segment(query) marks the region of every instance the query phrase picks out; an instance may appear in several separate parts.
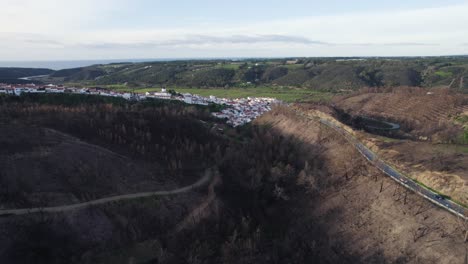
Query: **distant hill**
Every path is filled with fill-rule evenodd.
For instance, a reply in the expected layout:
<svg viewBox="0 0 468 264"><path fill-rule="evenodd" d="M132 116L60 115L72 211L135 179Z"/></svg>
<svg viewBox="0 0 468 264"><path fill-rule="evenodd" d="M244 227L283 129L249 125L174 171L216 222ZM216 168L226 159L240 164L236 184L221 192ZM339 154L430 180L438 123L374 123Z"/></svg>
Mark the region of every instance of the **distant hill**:
<svg viewBox="0 0 468 264"><path fill-rule="evenodd" d="M51 74L51 77L62 77L68 80L72 81L93 80L97 78L98 77L105 75L106 73L103 69L93 66L89 66L91 67L78 68L66 69L57 71Z"/></svg>
<svg viewBox="0 0 468 264"><path fill-rule="evenodd" d="M468 57L430 57L426 58L364 58L360 59L352 58L307 58L292 60L285 59L245 60L239 61L219 60L155 62L103 64L57 71L44 81L49 82L64 83L68 82L98 85L127 84L138 87L152 87L162 85L201 88L218 88L264 86L284 86L333 91L342 90L354 90L364 87L388 87L411 86L434 87L448 87L463 91L468 91L468 84L464 81L468 75Z"/></svg>
<svg viewBox="0 0 468 264"><path fill-rule="evenodd" d="M43 75L47 75L53 73L54 71L49 69L39 68L16 68L0 67L0 79L15 79L25 77Z"/></svg>
<svg viewBox="0 0 468 264"><path fill-rule="evenodd" d="M47 75L53 73L54 71L49 69L35 68L22 68L4 67L0 67L0 83L18 84L29 83L33 82L34 83L41 83L41 81L33 80L24 80L18 78L21 78L42 75Z"/></svg>

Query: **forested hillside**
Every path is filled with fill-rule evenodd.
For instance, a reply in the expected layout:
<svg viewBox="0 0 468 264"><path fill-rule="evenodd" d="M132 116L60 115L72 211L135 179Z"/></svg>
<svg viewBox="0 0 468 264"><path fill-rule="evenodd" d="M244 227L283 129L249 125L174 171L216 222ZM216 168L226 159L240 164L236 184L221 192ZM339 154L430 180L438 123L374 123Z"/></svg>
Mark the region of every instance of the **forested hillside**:
<svg viewBox="0 0 468 264"><path fill-rule="evenodd" d="M463 91L468 90L468 84L464 81L468 74L468 59L464 57L429 57L423 58L305 58L292 60L280 59L249 59L237 61L219 60L155 62L147 63L120 63L62 70L53 73L46 81L65 83L79 83L97 85L125 85L129 87L142 87L169 86L200 88L216 88L270 86L284 86L332 91L343 90L353 90L364 87L396 87L401 86L448 87Z"/></svg>
<svg viewBox="0 0 468 264"><path fill-rule="evenodd" d="M218 121L212 118L208 108L163 101L132 102L111 98L75 95L40 95L32 94L19 97L0 96L0 131L5 137L0 138L0 157L1 173L0 206L6 208L60 205L120 194L142 191L170 189L192 183L207 173L216 179L211 185L219 193L216 199L205 197L203 190L171 197L141 199L134 202L115 203L74 212L72 218L65 214L14 216L0 219L1 244L0 259L9 263L99 263L103 262L114 263L116 257L123 257L120 252L130 252L133 247L150 246L135 257L165 263L188 262L193 254L211 263L218 263L224 259L235 261L236 255L249 249L243 249L245 240L254 239L266 250L272 246L290 255L291 245L281 246L283 234L289 228L282 222L292 220L285 216L271 222L264 219L284 215L286 194L281 191L300 190L302 186L296 186L295 177L311 157L303 156L307 151L316 149L313 145L305 147L301 142L290 137L285 137L265 127L257 126L220 131ZM195 214L205 203L210 207L219 204L218 213L212 214L206 209L206 216ZM272 253L255 254L242 260L254 259L266 263ZM303 251L295 259L300 260L315 259L319 254ZM266 236L277 237L271 246ZM255 237L261 228L266 237ZM213 225L218 226L217 231L205 228ZM239 238L231 239L236 232L241 232ZM159 257L158 249L167 251Z"/></svg>
<svg viewBox="0 0 468 264"><path fill-rule="evenodd" d="M199 189L170 196L160 196L108 203L73 211L0 217L0 260L5 263L296 263L458 263L464 255L463 228L450 215L411 193L404 194L399 185L379 174L341 136L311 120L301 117L287 107L278 107L250 125L234 129L225 127L212 118L208 108L163 101L129 102L116 98L61 94L53 95L31 94L19 97L0 96L0 157L0 207L5 208L20 208L65 205L115 195L154 190L169 190L186 186L208 175L212 181ZM427 247L434 240L439 242Z"/></svg>

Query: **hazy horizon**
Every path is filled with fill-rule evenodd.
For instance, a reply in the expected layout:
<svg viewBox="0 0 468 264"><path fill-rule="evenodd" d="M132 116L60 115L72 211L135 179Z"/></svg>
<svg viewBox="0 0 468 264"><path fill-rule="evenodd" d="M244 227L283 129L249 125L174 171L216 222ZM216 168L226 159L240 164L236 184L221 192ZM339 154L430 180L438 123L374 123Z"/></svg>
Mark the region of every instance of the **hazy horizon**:
<svg viewBox="0 0 468 264"><path fill-rule="evenodd" d="M444 2L432 0L402 1L383 1L360 0L344 2L335 0L325 2L297 0L286 3L281 1L255 2L243 0L221 4L213 0L205 0L194 2L182 0L172 2L141 0L66 1L52 0L37 1L29 0L1 0L3 14L0 18L0 58L5 61L55 60L112 60L116 58L208 58L261 57L330 57L371 56L443 56L468 53L468 15L468 1L450 0Z"/></svg>
<svg viewBox="0 0 468 264"><path fill-rule="evenodd" d="M426 56L332 56L310 57L295 57L291 56L287 57L217 57L209 58L205 57L195 58L136 58L118 59L72 60L18 60L4 61L0 60L0 67L23 68L46 68L54 70L58 70L65 69L83 67L100 64L119 63L130 63L153 62L163 62L193 60L230 60L234 61L238 60L273 59L314 58L368 58L370 59L375 58L415 58L422 57L420 58L429 57L463 57L468 55L462 54L454 54L456 55Z"/></svg>

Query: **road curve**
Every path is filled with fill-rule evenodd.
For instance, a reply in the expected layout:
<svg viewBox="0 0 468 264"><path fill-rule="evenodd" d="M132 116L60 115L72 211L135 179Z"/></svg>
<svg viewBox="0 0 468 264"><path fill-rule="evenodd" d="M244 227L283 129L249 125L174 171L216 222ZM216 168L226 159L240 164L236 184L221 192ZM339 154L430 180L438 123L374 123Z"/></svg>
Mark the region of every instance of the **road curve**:
<svg viewBox="0 0 468 264"><path fill-rule="evenodd" d="M190 185L180 188L174 190L164 191L144 192L129 194L108 197L85 202L68 205L49 207L24 208L22 209L8 209L0 210L0 216L16 215L20 215L36 213L50 213L63 212L85 208L89 206L96 205L100 205L112 202L136 199L145 197L158 196L164 196L178 194L187 192L199 187L205 184L210 181L213 177L211 173L205 173L205 175L196 182Z"/></svg>
<svg viewBox="0 0 468 264"><path fill-rule="evenodd" d="M317 121L317 120L322 124L334 130L341 135L351 144L357 149L359 153L373 165L398 183L409 189L436 205L468 221L468 209L448 199L443 198L438 194L422 186L410 178L398 171L381 159L372 151L351 134L340 126L324 118L307 115L300 111L295 112L306 118Z"/></svg>
<svg viewBox="0 0 468 264"><path fill-rule="evenodd" d="M466 208L448 199L443 198L438 194L420 185L405 175L399 172L381 159L372 151L357 139L350 133L338 125L331 122L320 117L319 122L333 129L347 139L358 151L362 155L372 164L380 170L400 184L428 200L436 205L445 209L463 219L468 220ZM306 116L307 118L311 117Z"/></svg>

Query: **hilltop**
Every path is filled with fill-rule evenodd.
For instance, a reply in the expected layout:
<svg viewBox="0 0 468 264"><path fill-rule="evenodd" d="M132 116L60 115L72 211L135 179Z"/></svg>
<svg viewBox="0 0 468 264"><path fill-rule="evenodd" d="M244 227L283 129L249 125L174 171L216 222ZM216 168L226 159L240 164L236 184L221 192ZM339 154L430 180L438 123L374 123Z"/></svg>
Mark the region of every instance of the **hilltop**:
<svg viewBox="0 0 468 264"><path fill-rule="evenodd" d="M147 87L170 86L192 88L217 88L271 86L279 86L332 91L354 90L364 87L387 87L410 86L433 87L448 87L462 91L468 89L465 79L468 75L468 57L428 57L426 58L309 58L287 59L247 59L238 61L224 60L200 60L157 62L127 63L115 63L55 71L47 78L42 78L44 82L67 83L77 83L93 85L120 85L114 87Z"/></svg>

